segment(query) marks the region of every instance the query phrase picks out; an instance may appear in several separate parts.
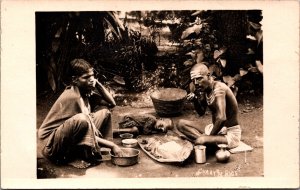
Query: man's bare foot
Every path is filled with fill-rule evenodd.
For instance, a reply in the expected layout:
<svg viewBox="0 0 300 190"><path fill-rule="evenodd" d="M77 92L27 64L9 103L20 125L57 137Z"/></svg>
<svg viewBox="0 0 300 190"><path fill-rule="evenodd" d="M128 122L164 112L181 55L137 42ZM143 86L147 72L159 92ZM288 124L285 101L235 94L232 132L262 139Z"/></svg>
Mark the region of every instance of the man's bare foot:
<svg viewBox="0 0 300 190"><path fill-rule="evenodd" d="M73 161L68 163L68 165L70 165L74 167L79 169L83 169L87 168L92 164L83 160L75 160Z"/></svg>
<svg viewBox="0 0 300 190"><path fill-rule="evenodd" d="M84 151L83 160L88 163L90 163L91 166L93 166L97 165L101 163L102 157L100 152L96 151L89 147L85 147Z"/></svg>

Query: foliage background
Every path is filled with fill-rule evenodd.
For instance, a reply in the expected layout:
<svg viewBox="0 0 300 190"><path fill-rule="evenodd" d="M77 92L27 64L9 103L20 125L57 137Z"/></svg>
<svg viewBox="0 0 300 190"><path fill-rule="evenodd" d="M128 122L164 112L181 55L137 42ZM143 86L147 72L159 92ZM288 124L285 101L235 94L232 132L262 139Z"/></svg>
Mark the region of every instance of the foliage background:
<svg viewBox="0 0 300 190"><path fill-rule="evenodd" d="M255 36L251 28L250 22L254 22L260 27L259 23L262 19L262 12L258 10L224 11L212 10L204 10L196 11L191 10L187 11L143 11L119 12L114 11L90 12L36 12L36 36L37 94L56 93L70 83L69 62L75 58L84 58L93 65L100 80L106 82L113 81L125 87L128 91L139 92L149 88L166 87L179 87L187 90L190 83L189 71L193 64L204 61L206 62L215 78L224 82L234 89L239 86L242 91L256 91L262 93L262 76L255 69L255 60L257 52L257 40L246 36ZM248 74L244 77L240 76L241 69ZM221 59L226 60L226 64L219 63ZM247 72L250 70L255 72Z"/></svg>

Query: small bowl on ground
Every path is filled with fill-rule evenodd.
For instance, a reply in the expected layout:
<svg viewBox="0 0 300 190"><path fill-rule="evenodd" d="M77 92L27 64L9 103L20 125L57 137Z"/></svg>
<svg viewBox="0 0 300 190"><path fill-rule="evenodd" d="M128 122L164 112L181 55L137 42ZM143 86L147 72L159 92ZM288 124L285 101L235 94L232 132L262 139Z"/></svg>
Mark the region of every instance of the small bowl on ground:
<svg viewBox="0 0 300 190"><path fill-rule="evenodd" d="M138 143L139 142L135 139L123 139L122 141L122 145L125 147L129 148L136 147Z"/></svg>
<svg viewBox="0 0 300 190"><path fill-rule="evenodd" d="M133 138L133 134L129 133L122 133L124 134L120 134L121 139L132 139Z"/></svg>
<svg viewBox="0 0 300 190"><path fill-rule="evenodd" d="M121 148L124 154L122 157L118 156L116 156L111 152L110 151L111 158L111 162L116 165L121 166L130 166L138 163L140 151L138 149L130 148Z"/></svg>

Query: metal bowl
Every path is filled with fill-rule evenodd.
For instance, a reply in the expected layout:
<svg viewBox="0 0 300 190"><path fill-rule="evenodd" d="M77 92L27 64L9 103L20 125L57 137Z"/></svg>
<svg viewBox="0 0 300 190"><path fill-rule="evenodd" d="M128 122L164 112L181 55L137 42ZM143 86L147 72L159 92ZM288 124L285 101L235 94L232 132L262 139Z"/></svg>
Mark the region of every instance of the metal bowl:
<svg viewBox="0 0 300 190"><path fill-rule="evenodd" d="M111 158L111 162L116 165L121 166L130 166L135 164L138 163L138 162L140 151L136 149L132 148L121 148L125 155L122 157L116 156L111 152L110 151Z"/></svg>
<svg viewBox="0 0 300 190"><path fill-rule="evenodd" d="M120 134L121 139L129 139L133 138L133 134L129 133L122 133L124 134Z"/></svg>
<svg viewBox="0 0 300 190"><path fill-rule="evenodd" d="M136 147L138 142L136 139L124 139L122 140L122 144L124 147L133 148L131 147Z"/></svg>

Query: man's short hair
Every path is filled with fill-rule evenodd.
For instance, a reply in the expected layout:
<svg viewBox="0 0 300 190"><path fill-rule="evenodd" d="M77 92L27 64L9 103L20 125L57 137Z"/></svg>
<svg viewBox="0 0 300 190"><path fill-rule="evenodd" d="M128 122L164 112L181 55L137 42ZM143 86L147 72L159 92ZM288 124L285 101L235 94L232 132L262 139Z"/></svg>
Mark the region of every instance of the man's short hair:
<svg viewBox="0 0 300 190"><path fill-rule="evenodd" d="M71 71L73 76L80 76L84 74L85 73L89 72L90 69L92 69L92 67L89 62L88 62L83 59L75 59L70 62L71 66Z"/></svg>

